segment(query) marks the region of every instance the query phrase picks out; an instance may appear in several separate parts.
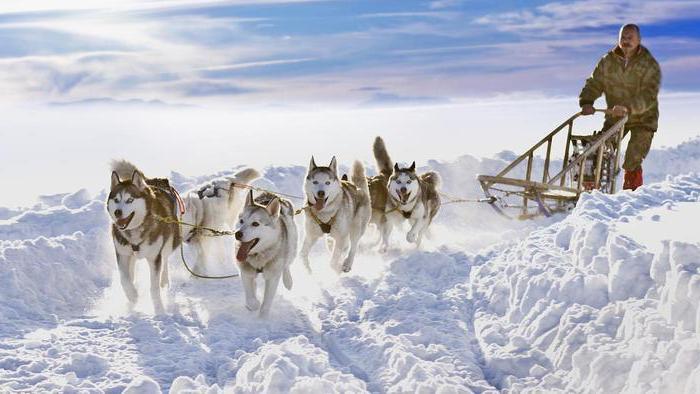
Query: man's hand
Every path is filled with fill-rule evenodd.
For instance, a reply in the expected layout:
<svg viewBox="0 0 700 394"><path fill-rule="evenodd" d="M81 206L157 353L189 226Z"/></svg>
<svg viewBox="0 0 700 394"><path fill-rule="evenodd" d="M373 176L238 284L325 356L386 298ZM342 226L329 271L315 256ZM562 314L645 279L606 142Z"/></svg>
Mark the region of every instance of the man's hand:
<svg viewBox="0 0 700 394"><path fill-rule="evenodd" d="M593 105L588 104L581 106L581 114L584 115L591 115L595 113L595 109L593 106Z"/></svg>
<svg viewBox="0 0 700 394"><path fill-rule="evenodd" d="M619 105L615 105L612 109L612 115L615 117L622 117L628 114L628 110L625 106Z"/></svg>

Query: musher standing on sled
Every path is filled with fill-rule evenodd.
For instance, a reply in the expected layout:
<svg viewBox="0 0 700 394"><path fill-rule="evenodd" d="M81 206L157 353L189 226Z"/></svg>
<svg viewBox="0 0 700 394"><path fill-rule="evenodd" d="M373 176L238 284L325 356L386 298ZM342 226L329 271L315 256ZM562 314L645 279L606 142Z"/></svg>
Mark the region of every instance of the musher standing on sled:
<svg viewBox="0 0 700 394"><path fill-rule="evenodd" d="M603 130L606 130L614 124L619 117L629 114L624 133L632 132L626 151L624 162L622 166L625 171L623 189L634 190L643 184L642 163L650 149L651 143L658 126L658 95L661 79L660 66L646 47L640 45L641 37L638 25L626 24L620 29L618 45L600 59L591 75L587 80L579 96L579 103L583 115L590 115L594 113L593 102L604 93L608 109L612 109L612 114L606 114Z"/></svg>

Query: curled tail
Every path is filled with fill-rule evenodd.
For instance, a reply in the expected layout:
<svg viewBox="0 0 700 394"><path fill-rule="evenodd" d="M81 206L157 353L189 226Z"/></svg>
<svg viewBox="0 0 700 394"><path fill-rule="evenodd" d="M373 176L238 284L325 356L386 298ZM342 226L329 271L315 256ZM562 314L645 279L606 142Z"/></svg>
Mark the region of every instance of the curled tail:
<svg viewBox="0 0 700 394"><path fill-rule="evenodd" d="M291 274L289 270L289 267L285 267L282 278L283 282L284 285L287 290L291 290L292 288L293 283Z"/></svg>
<svg viewBox="0 0 700 394"><path fill-rule="evenodd" d="M420 175L420 179L425 183L435 189L439 188L441 184L441 178L440 176L437 172L431 171L425 173Z"/></svg>
<svg viewBox="0 0 700 394"><path fill-rule="evenodd" d="M132 163L126 160L122 159L123 160L112 160L111 165L112 171L116 172L121 180L127 180L132 178L134 171L137 171L142 174L140 170Z"/></svg>
<svg viewBox="0 0 700 394"><path fill-rule="evenodd" d="M393 162L390 157L386 148L385 144L383 140L379 135L375 139L373 146L373 151L379 173L387 177L391 176L393 169Z"/></svg>
<svg viewBox="0 0 700 394"><path fill-rule="evenodd" d="M246 168L236 173L230 178L232 182L247 184L261 177L261 175L256 169L250 168Z"/></svg>
<svg viewBox="0 0 700 394"><path fill-rule="evenodd" d="M353 163L351 179L353 184L359 189L361 193L369 198L369 187L367 177L366 178L364 167L361 162L357 161Z"/></svg>

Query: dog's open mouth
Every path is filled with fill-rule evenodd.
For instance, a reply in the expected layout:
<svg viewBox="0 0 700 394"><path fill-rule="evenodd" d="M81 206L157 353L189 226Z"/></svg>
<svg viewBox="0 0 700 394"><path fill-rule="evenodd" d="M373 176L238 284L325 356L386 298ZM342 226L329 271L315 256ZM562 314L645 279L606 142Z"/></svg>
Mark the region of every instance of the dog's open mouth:
<svg viewBox="0 0 700 394"><path fill-rule="evenodd" d="M238 250L236 255L236 259L241 262L245 262L247 259L250 252L255 246L258 242L260 238L256 238L246 242L239 242Z"/></svg>
<svg viewBox="0 0 700 394"><path fill-rule="evenodd" d="M400 200L402 204L406 204L408 202L411 195L411 191L403 193L404 192L400 192L399 194Z"/></svg>
<svg viewBox="0 0 700 394"><path fill-rule="evenodd" d="M133 218L136 212L132 212L129 216L125 218L117 219L116 223L119 228L119 229L123 230L127 228Z"/></svg>
<svg viewBox="0 0 700 394"><path fill-rule="evenodd" d="M317 211L319 211L323 209L328 199L328 197L323 198L319 198L317 197L315 202L314 207Z"/></svg>

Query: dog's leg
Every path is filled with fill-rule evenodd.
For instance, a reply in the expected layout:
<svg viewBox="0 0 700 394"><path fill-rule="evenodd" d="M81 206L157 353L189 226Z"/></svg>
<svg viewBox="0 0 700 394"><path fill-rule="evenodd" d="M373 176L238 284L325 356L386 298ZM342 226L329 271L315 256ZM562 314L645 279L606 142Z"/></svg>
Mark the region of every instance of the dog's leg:
<svg viewBox="0 0 700 394"><path fill-rule="evenodd" d="M339 234L335 236L334 235L335 243L331 260L331 266L335 269L341 268L341 262L350 243L350 234Z"/></svg>
<svg viewBox="0 0 700 394"><path fill-rule="evenodd" d="M251 311L257 311L260 307L260 303L257 299L256 294L256 272L252 271L248 269L241 269L241 276L242 284L244 289L245 297L246 308Z"/></svg>
<svg viewBox="0 0 700 394"><path fill-rule="evenodd" d="M380 224L380 229L382 244L380 250L381 253L386 253L388 249L391 233L394 225L393 220L388 217Z"/></svg>
<svg viewBox="0 0 700 394"><path fill-rule="evenodd" d="M308 223L312 220L307 217L307 222L304 241L301 249L300 256L308 272L312 272L311 271L309 256L310 249L323 234L318 226L314 223Z"/></svg>
<svg viewBox="0 0 700 394"><path fill-rule="evenodd" d="M268 317L272 302L274 298L280 281L281 273L275 272L265 276L265 284L264 295L262 305L260 309L259 317L263 318Z"/></svg>
<svg viewBox="0 0 700 394"><path fill-rule="evenodd" d="M412 219L412 225L411 230L407 233L406 240L410 243L415 243L417 247L419 247L422 236L424 230L427 226L428 221L424 217L420 217L414 221Z"/></svg>
<svg viewBox="0 0 700 394"><path fill-rule="evenodd" d="M136 259L133 254L123 255L117 253L117 262L119 270L121 284L128 301L130 311L137 301L138 296L134 281L134 268Z"/></svg>
<svg viewBox="0 0 700 394"><path fill-rule="evenodd" d="M149 261L150 275L151 279L150 290L151 295L155 314L164 314L165 310L163 304L161 296L160 285L161 275L163 267L163 261L162 254L159 253L153 261Z"/></svg>
<svg viewBox="0 0 700 394"><path fill-rule="evenodd" d="M169 278L169 274L168 259L163 257L162 262L162 269L160 277L160 286L161 288L165 288L169 286L170 282ZM166 253L165 256L169 256L172 252L173 251L169 251L169 253Z"/></svg>

